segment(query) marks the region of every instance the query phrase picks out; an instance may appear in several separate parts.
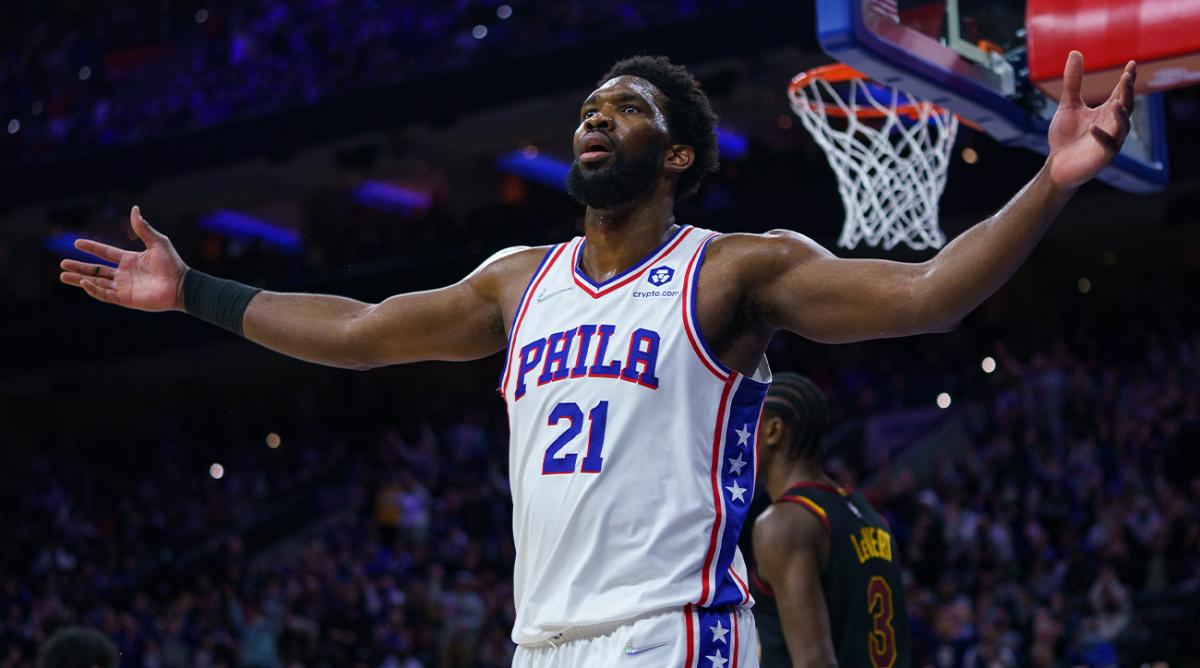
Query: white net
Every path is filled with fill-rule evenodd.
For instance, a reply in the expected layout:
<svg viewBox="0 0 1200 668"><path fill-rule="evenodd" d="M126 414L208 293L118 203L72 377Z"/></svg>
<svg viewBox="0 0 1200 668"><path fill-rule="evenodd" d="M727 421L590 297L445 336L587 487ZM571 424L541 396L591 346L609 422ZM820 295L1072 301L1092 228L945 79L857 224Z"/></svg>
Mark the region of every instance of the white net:
<svg viewBox="0 0 1200 668"><path fill-rule="evenodd" d="M917 250L942 247L946 240L938 225L938 202L945 185L950 156L958 125L957 116L930 103L917 101L891 87L888 104L881 103L870 86L881 87L858 77L847 82L850 87L844 98L830 82L820 77L808 77L806 85L793 85L790 90L791 106L824 151L838 179L840 195L847 213L838 245L852 249L859 243L891 249L902 242ZM831 117L836 120L841 129L830 124Z"/></svg>

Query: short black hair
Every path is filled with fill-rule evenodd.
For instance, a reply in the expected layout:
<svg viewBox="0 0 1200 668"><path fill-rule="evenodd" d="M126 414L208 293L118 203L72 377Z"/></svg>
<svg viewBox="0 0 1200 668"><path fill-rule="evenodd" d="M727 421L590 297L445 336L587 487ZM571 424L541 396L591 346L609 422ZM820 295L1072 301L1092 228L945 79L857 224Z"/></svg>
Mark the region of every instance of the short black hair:
<svg viewBox="0 0 1200 668"><path fill-rule="evenodd" d="M113 668L117 665L118 655L115 645L103 635L94 630L76 626L69 626L56 631L46 642L41 649L37 664L38 668Z"/></svg>
<svg viewBox="0 0 1200 668"><path fill-rule="evenodd" d="M787 456L789 460L804 460L820 462L822 451L822 438L829 421L829 408L824 393L808 378L795 372L784 372L775 375L765 400L765 410L779 416L789 427L793 437L788 445Z"/></svg>
<svg viewBox="0 0 1200 668"><path fill-rule="evenodd" d="M719 163L719 154L716 129L719 120L698 81L684 66L674 64L665 56L634 56L618 61L597 83L597 87L618 76L635 76L650 82L666 97L665 114L670 134L675 141L692 147L695 155L692 166L680 175L675 195L677 202L696 193L701 182L708 173L716 171Z"/></svg>

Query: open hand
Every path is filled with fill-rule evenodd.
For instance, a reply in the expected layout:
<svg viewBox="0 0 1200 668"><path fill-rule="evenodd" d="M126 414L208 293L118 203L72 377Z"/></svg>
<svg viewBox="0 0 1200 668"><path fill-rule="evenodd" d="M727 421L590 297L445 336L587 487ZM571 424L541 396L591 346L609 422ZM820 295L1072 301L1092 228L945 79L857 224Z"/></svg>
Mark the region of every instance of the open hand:
<svg viewBox="0 0 1200 668"><path fill-rule="evenodd" d="M1083 72L1083 55L1076 50L1069 54L1064 71L1062 96L1057 110L1050 125L1048 137L1050 152L1050 178L1059 186L1073 188L1085 183L1111 162L1119 151L1130 128L1130 119L1134 103L1134 81L1136 77L1136 63L1130 60L1108 99L1102 104L1093 108L1084 103L1080 95Z"/></svg>
<svg viewBox="0 0 1200 668"><path fill-rule="evenodd" d="M82 288L90 296L100 301L140 310L154 312L172 310L183 310L182 295L182 278L187 268L166 236L155 230L141 217L139 206L133 206L130 215L131 228L147 248L139 253L81 238L74 243L77 248L116 265L96 264L65 259L59 264L63 271L60 275L61 282Z"/></svg>

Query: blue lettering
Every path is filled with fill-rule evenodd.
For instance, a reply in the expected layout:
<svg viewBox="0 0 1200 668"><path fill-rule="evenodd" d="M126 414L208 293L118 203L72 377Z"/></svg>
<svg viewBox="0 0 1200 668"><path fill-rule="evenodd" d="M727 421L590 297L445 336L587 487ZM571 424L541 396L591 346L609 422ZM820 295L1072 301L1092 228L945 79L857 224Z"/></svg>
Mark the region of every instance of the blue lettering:
<svg viewBox="0 0 1200 668"><path fill-rule="evenodd" d="M638 383L652 389L657 389L659 381L655 375L660 336L656 332L639 327L631 336L625 367L620 376L625 380Z"/></svg>
<svg viewBox="0 0 1200 668"><path fill-rule="evenodd" d="M543 363L542 372L538 379L538 385L543 385L550 382L565 379L569 372L567 359L569 355L572 340L575 330L568 330L563 332L557 332L550 335L547 341L545 358Z"/></svg>
<svg viewBox="0 0 1200 668"><path fill-rule="evenodd" d="M607 364L602 365L601 361L606 354L610 338L615 332L615 325L599 325L598 332L600 339L597 351L592 365L588 372L589 377L604 377L615 378L619 375L621 368L621 363L619 359L613 360Z"/></svg>
<svg viewBox="0 0 1200 668"><path fill-rule="evenodd" d="M527 373L535 368L541 360L545 347L546 339L539 339L528 344L521 349L520 356L520 363L518 375L518 381L513 400L520 399L526 392L525 377Z"/></svg>
<svg viewBox="0 0 1200 668"><path fill-rule="evenodd" d="M570 378L577 378L587 375L586 361L588 350L589 352L591 338L596 332L596 325L585 324L579 326L577 330L580 344L575 366L570 373Z"/></svg>

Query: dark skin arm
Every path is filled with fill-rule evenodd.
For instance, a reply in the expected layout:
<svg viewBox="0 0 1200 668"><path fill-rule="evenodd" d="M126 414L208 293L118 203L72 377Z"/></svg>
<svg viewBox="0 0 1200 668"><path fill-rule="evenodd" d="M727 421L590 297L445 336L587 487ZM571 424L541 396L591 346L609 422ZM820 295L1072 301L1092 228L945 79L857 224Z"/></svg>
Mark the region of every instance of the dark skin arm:
<svg viewBox="0 0 1200 668"><path fill-rule="evenodd" d="M273 350L300 359L336 367L360 369L427 360L468 360L486 357L506 347L507 328L525 285L546 253L546 248L531 248L499 253L457 284L435 290L397 295L375 305L332 295L260 292L250 301L242 321L245 337ZM131 251L88 240L78 240L77 247L117 266L62 260L61 281L81 288L97 300L144 311L183 311L182 277L187 269L167 237L150 226L135 206L130 215L131 228L147 247L142 251Z"/></svg>
<svg viewBox="0 0 1200 668"><path fill-rule="evenodd" d="M773 589L787 648L794 668L829 668L837 665L824 594L821 583L821 573L828 558L829 538L822 523L807 510L789 502L770 506L756 521L753 534L754 549L759 574Z"/></svg>
<svg viewBox="0 0 1200 668"><path fill-rule="evenodd" d="M704 298L700 322L725 364L747 373L753 369L772 335L781 328L820 342L839 343L950 330L1016 272L1075 190L1111 162L1128 132L1133 100L1134 63L1130 62L1108 101L1091 109L1078 97L1082 76L1082 56L1073 52L1065 68L1063 98L1049 130L1050 155L1041 171L998 212L966 231L925 263L906 263L867 259L839 259L802 234L780 230L761 235L727 235L713 241L697 287Z"/></svg>

